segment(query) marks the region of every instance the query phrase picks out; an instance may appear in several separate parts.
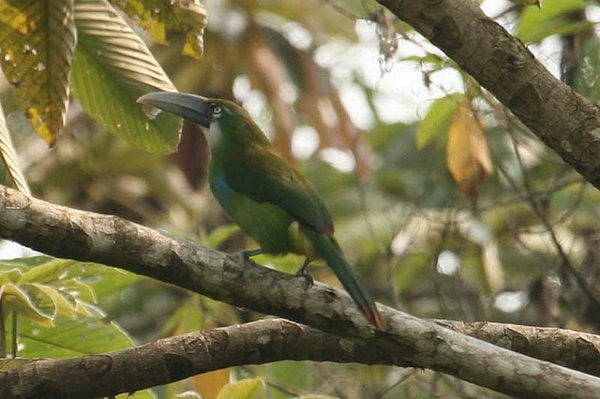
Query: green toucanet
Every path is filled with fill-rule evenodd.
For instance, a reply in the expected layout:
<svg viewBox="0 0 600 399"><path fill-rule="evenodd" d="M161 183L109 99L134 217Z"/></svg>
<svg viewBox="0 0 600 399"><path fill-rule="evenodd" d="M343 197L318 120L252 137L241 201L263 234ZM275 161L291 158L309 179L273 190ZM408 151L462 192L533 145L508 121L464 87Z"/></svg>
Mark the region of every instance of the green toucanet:
<svg viewBox="0 0 600 399"><path fill-rule="evenodd" d="M333 223L327 210L315 189L299 172L277 155L268 139L243 108L232 102L220 99L210 99L195 95L171 92L153 92L139 98L138 102L181 116L208 129L207 137L211 148L211 159L209 167L209 184L214 195L224 209L243 231L257 241L262 251L271 254L297 253L306 257L305 267L312 260L323 259L334 272L366 318L379 329L384 329L384 323L373 301L368 294L355 271L350 267L333 235Z"/></svg>

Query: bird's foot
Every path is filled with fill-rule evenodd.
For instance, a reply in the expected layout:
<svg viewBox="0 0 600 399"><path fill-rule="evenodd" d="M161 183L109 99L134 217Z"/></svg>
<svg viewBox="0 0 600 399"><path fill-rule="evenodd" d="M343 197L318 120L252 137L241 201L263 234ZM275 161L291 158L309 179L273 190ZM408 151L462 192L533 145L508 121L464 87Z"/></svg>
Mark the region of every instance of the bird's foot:
<svg viewBox="0 0 600 399"><path fill-rule="evenodd" d="M263 253L262 249L254 249L252 250L246 250L235 253L234 256L239 259L242 263L244 263L252 259L249 259L253 256L255 256Z"/></svg>
<svg viewBox="0 0 600 399"><path fill-rule="evenodd" d="M306 270L310 263L311 262L307 259L306 259L301 267L296 273L296 277L301 277L305 279L307 288L311 288L312 287L314 283L314 279L313 278Z"/></svg>
<svg viewBox="0 0 600 399"><path fill-rule="evenodd" d="M241 251L242 256L246 259L248 259L251 257L262 254L264 253L262 249L258 248L260 249L257 249Z"/></svg>

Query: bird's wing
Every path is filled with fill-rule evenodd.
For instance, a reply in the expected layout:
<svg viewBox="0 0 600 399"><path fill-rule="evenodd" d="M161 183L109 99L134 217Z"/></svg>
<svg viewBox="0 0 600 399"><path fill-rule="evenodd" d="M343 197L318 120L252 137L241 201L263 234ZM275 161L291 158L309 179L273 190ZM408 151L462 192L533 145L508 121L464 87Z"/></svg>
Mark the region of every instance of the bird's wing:
<svg viewBox="0 0 600 399"><path fill-rule="evenodd" d="M330 216L325 206L314 187L295 169L269 149L258 147L247 151L225 168L225 176L228 182L234 190L243 193L260 202L269 202L282 208L300 222L313 228L318 232L333 233L333 224Z"/></svg>

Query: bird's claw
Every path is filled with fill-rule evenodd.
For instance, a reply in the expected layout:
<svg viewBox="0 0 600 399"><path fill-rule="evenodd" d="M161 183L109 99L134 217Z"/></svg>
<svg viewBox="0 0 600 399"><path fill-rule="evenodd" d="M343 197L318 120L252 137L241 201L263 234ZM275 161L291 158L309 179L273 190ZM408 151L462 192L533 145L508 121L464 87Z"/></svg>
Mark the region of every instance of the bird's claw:
<svg viewBox="0 0 600 399"><path fill-rule="evenodd" d="M303 264L296 274L297 277L302 277L305 279L306 283L307 289L312 288L314 281L313 277L309 274L306 270L310 264L310 261L306 258Z"/></svg>
<svg viewBox="0 0 600 399"><path fill-rule="evenodd" d="M246 250L234 253L233 256L237 259L242 263L246 263L248 261L252 261L250 257L261 254L264 252L260 249L255 249L253 250Z"/></svg>
<svg viewBox="0 0 600 399"><path fill-rule="evenodd" d="M305 279L306 288L308 289L312 288L314 284L314 280L312 276L309 274L298 274L295 276L300 277Z"/></svg>

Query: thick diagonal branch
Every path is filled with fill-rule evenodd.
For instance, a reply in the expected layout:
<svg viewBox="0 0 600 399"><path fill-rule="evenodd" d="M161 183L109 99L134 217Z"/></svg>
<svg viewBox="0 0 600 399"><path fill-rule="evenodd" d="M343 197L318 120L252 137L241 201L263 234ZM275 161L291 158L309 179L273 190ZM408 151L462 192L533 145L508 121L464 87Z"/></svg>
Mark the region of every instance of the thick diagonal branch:
<svg viewBox="0 0 600 399"><path fill-rule="evenodd" d="M600 189L600 108L557 79L540 63L520 40L512 36L500 25L483 14L475 0L376 0L399 18L412 26L450 57L507 107L545 143L596 187Z"/></svg>
<svg viewBox="0 0 600 399"><path fill-rule="evenodd" d="M92 398L134 391L179 380L200 373L236 365L259 364L283 360L301 360L347 362L401 366L412 366L395 353L381 351L366 340L343 338L283 319L268 319L255 322L210 330L200 331L159 340L140 347L73 359L40 361L0 374L0 397L4 399L34 399L42 397L46 399ZM600 341L599 336L552 328L542 328L494 323L462 323L450 321L439 321L451 328L460 330L509 348L515 348L520 351L598 375L600 371L598 366Z"/></svg>
<svg viewBox="0 0 600 399"><path fill-rule="evenodd" d="M525 398L558 398L562 399L600 397L600 379L578 372L512 352L389 308L379 307L389 328L384 332L374 331L362 317L347 294L321 284L307 288L304 279L274 271L201 246L191 242L176 239L146 227L115 217L69 209L29 197L9 188L0 186L0 237L12 240L51 255L107 264L174 284L228 303L288 318L336 335L367 340L372 347L400 358L407 364L444 372L497 391Z"/></svg>

